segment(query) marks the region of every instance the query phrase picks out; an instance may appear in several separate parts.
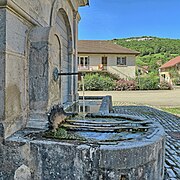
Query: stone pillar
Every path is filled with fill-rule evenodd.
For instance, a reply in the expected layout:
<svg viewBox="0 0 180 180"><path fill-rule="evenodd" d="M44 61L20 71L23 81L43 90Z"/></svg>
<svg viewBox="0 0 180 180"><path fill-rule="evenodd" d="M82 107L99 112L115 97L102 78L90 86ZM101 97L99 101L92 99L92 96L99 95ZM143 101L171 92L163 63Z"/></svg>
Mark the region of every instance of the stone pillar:
<svg viewBox="0 0 180 180"><path fill-rule="evenodd" d="M34 28L30 34L30 40L31 42L29 58L29 104L30 108L29 115L29 120L27 126L30 127L34 127L44 129L47 127L48 119L47 113L52 106L56 104L59 104L60 100L60 94L59 81L53 81L53 72L54 68L59 66L59 50L60 46L58 46L58 37L53 27L38 27Z"/></svg>
<svg viewBox="0 0 180 180"><path fill-rule="evenodd" d="M78 64L77 60L78 56L77 53L77 49L78 33L78 20L79 22L78 15L79 15L77 11L74 11L74 21L73 23L74 27L73 25L74 35L74 51L73 55L74 57L73 68L74 72L78 72ZM75 102L78 101L79 98L78 93L78 76L74 76L73 81L73 89L74 99L73 99Z"/></svg>
<svg viewBox="0 0 180 180"><path fill-rule="evenodd" d="M1 8L0 11L0 131L1 137L4 137L4 133L3 129L4 129L3 123L5 116L5 59L6 41L6 36L5 32L6 28L6 22L5 20L6 12L5 8Z"/></svg>
<svg viewBox="0 0 180 180"><path fill-rule="evenodd" d="M46 115L48 103L48 64L48 40L49 28L37 28L32 31L30 36L31 42L29 58L29 104L30 108L29 117L28 127L35 127L35 124L40 123L44 125L40 127L44 127L47 121L47 115Z"/></svg>

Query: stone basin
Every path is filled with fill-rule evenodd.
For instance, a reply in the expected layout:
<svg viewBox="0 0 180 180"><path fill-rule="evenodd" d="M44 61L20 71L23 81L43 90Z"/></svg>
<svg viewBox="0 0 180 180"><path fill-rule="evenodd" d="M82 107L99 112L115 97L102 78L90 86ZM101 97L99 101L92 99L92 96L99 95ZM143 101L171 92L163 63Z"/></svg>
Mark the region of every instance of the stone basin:
<svg viewBox="0 0 180 180"><path fill-rule="evenodd" d="M76 133L82 137L83 137L87 140L63 139L59 140L40 137L37 132L33 132L29 129L17 133L12 137L7 140L6 144L16 142L16 145L19 141L19 147L15 151L17 156L22 156L20 152L26 152L26 160L31 168L32 164L34 170L32 176L33 178L46 179L52 179L77 180L81 179L86 180L136 180L140 179L153 180L163 180L164 172L164 155L165 141L164 130L159 124L154 122L149 123L145 122L146 131L142 130L143 131L122 131L117 133L113 131L112 132L91 130L84 130L80 129L75 131L69 130L69 133ZM135 122L135 128L140 128L142 125L142 117L141 120ZM71 123L84 123L83 120L76 120L70 120ZM119 123L116 119L111 125L119 128ZM105 126L111 120L106 118L103 122ZM102 120L98 119L99 122L90 121L96 125ZM124 120L122 125L126 125L126 120ZM92 124L85 123L88 125L92 126ZM136 127L136 123L138 123L137 127Z"/></svg>
<svg viewBox="0 0 180 180"><path fill-rule="evenodd" d="M52 179L75 180L138 180L142 179L147 180L163 180L164 174L165 135L164 130L160 124L156 122L147 120L148 119L138 116L133 116L113 113L113 109L108 113L108 108L103 105L98 113L89 114L85 119L79 116L69 119L59 127L65 129L70 135L74 134L82 138L67 139L69 138L58 139L43 137L39 130L27 129L17 132L6 140L6 146L12 148L10 150L16 154L15 158L20 160L19 161L18 165L16 160L11 168L15 170L23 164L25 164L27 169L31 174L32 179L43 179L47 180ZM14 150L11 145L15 143ZM9 156L12 160L14 156Z"/></svg>

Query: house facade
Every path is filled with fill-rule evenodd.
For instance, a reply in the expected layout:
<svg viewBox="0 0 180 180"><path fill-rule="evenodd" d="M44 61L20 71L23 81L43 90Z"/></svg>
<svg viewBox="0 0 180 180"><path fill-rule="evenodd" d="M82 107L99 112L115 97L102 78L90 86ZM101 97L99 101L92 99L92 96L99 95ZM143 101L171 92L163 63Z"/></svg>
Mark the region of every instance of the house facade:
<svg viewBox="0 0 180 180"><path fill-rule="evenodd" d="M115 74L121 78L127 79L131 78L135 78L135 61L136 57L139 53L136 51L131 50L118 45L113 43L109 41L103 41L85 40L81 40L79 41L78 42L78 70L81 71L107 71L113 74Z"/></svg>
<svg viewBox="0 0 180 180"><path fill-rule="evenodd" d="M176 80L179 76L179 82L180 80L180 56L176 57L167 62L161 66L159 70L160 78L160 82L161 82L165 81L171 84L173 84L173 81L176 77Z"/></svg>

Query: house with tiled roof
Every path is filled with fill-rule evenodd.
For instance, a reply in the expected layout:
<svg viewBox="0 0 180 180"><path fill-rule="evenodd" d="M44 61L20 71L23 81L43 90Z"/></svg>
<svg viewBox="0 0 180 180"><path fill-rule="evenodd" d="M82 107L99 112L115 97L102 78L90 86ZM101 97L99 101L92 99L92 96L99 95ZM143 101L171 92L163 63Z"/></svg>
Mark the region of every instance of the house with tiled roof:
<svg viewBox="0 0 180 180"><path fill-rule="evenodd" d="M163 81L165 81L172 84L173 78L175 78L175 75L177 79L179 75L180 78L180 56L178 56L174 58L162 65L159 70L160 75L160 79L161 83Z"/></svg>
<svg viewBox="0 0 180 180"><path fill-rule="evenodd" d="M82 40L78 41L78 70L82 72L83 71L107 71L113 74L115 74L119 76L119 78L129 79L130 78L135 78L135 65L136 57L139 53L139 52L129 49L113 43L113 42L109 41L95 40Z"/></svg>

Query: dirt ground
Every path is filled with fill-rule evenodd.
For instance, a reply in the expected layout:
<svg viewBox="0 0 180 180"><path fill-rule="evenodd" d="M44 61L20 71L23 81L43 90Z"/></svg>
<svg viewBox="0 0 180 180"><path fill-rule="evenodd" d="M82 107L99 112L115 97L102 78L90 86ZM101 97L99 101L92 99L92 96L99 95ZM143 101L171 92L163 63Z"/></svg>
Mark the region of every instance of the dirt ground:
<svg viewBox="0 0 180 180"><path fill-rule="evenodd" d="M155 106L156 107L180 107L180 89L176 89L172 90L159 90L139 91L85 91L85 96L100 96L111 95L114 103L116 104L114 105L127 105L125 104L131 105L131 104ZM82 96L82 91L81 92L80 90L79 95Z"/></svg>

